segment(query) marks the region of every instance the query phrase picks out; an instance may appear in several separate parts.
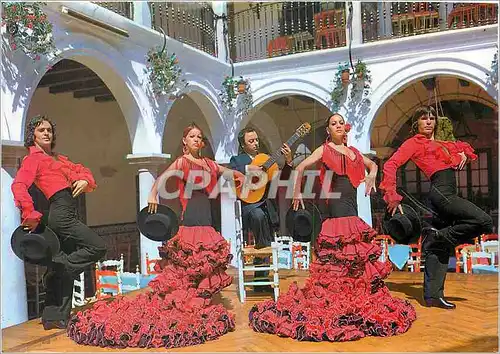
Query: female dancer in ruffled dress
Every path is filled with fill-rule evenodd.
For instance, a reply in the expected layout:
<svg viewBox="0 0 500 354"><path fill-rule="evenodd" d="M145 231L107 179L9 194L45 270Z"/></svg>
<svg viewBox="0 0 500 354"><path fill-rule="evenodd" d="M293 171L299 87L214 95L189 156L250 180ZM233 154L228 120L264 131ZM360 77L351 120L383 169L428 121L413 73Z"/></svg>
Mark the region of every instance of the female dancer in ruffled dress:
<svg viewBox="0 0 500 354"><path fill-rule="evenodd" d="M234 315L228 313L223 306L210 304L212 296L231 284L232 279L225 271L232 257L228 243L212 226L212 219L209 195L217 185L218 176L224 173L235 177L240 184L244 181L244 175L221 166L209 159L200 156L200 151L204 145L202 131L195 124L191 124L183 131L183 153L154 183L148 201L150 212L157 212L159 183L168 172L176 170L181 171L183 177L178 179L182 209L181 224L177 234L158 249L163 260L161 273L149 283L152 291L139 295L134 298L122 297L109 302L100 301L91 308L75 315L70 322L68 329L69 336L78 343L104 347L174 348L198 344L214 339L234 329ZM189 200L184 194L187 182L207 186L202 189L194 190ZM199 179L203 173L209 178L208 185ZM198 171L198 177L189 178L189 171Z"/></svg>
<svg viewBox="0 0 500 354"><path fill-rule="evenodd" d="M367 336L390 336L406 332L417 317L412 305L405 300L393 298L382 280L387 277L392 268L390 262L383 263L378 261L381 252L380 247L369 242L377 233L358 217L356 189L362 181L366 183L366 195L374 189L377 170L376 164L364 156L356 149L345 145L346 125L342 115L334 114L327 121L327 142L318 148L297 167L298 173L295 183L293 207L296 211L302 202L300 188L303 171L318 162L322 163L320 178L322 188L327 188L326 192L340 193L340 199L328 199L329 218L324 221L314 249L317 258L311 263L310 274L303 289L299 289L296 283L292 284L286 294L280 296L277 302L270 300L254 306L249 313L250 325L255 331L269 333L304 341L347 341L354 340ZM365 177L365 167L369 169L369 174Z"/></svg>

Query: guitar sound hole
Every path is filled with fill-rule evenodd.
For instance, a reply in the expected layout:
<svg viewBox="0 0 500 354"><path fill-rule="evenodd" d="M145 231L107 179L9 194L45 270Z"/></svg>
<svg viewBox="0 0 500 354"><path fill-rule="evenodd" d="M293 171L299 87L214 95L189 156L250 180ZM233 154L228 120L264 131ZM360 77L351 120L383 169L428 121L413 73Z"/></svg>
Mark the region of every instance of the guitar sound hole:
<svg viewBox="0 0 500 354"><path fill-rule="evenodd" d="M259 182L259 176L253 176L251 180L251 183L254 184L255 184Z"/></svg>

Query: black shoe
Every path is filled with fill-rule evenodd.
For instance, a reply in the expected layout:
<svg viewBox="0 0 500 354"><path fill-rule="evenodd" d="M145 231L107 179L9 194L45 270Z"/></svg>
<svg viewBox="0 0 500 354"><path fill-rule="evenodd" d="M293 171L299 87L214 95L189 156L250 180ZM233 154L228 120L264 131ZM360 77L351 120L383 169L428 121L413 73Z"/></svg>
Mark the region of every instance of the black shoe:
<svg viewBox="0 0 500 354"><path fill-rule="evenodd" d="M43 323L44 330L59 329L66 329L68 324L68 321L64 320L42 320L42 325Z"/></svg>
<svg viewBox="0 0 500 354"><path fill-rule="evenodd" d="M447 301L443 298L427 298L429 299L425 299L425 303L426 307L436 307L451 310L456 308L456 305Z"/></svg>

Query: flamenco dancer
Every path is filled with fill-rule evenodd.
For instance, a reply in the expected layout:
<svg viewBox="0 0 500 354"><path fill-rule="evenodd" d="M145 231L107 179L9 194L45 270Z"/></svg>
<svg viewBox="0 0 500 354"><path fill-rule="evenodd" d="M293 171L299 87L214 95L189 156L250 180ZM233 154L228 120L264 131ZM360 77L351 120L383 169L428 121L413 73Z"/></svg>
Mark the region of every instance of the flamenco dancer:
<svg viewBox="0 0 500 354"><path fill-rule="evenodd" d="M76 218L76 197L82 193L92 192L97 186L91 171L82 165L71 162L67 157L55 152L56 136L55 124L46 116L39 115L32 118L26 128L25 140L24 145L29 149L29 153L23 160L11 187L16 205L21 209L23 230L28 231L35 231L41 222L42 214L34 209L34 203L28 191L32 184L36 185L50 202L47 226L51 228L59 239L61 251L52 257L52 261L47 266L47 271L44 275L43 280L46 290L45 307L42 316L42 323L45 330L66 328L71 311L74 281L84 269L105 256L106 252L106 245L103 239L91 229Z"/></svg>
<svg viewBox="0 0 500 354"><path fill-rule="evenodd" d="M232 175L241 184L244 180L244 175L221 166L207 158L201 157L201 150L204 145L202 130L192 123L184 131L182 141L184 154L172 163L162 175L155 181L148 199L148 213L159 212L158 197L159 182L166 173L176 170L181 171L183 177L178 179L182 209L181 224L176 235L158 249L162 258L161 273L149 283L151 291L133 298L122 297L110 302L101 301L95 304L93 308L80 312L71 320L68 330L69 336L78 343L97 346L155 348L172 348L200 344L217 338L234 329L234 315L228 313L222 305L211 304L212 296L231 284L232 279L225 271L232 257L228 242L213 228L210 202L208 195L217 186L217 176L223 173ZM206 172L210 177L208 185L202 190L194 190L189 200L184 194L189 183L199 184L203 181L188 178L190 171Z"/></svg>
<svg viewBox="0 0 500 354"><path fill-rule="evenodd" d="M269 333L284 337L289 337L302 341L350 341L369 336L390 336L406 332L416 318L416 313L410 303L404 300L392 298L383 280L391 272L391 262L382 263L377 261L381 252L380 247L369 242L377 233L358 217L356 189L363 180L366 184L366 195L374 189L377 165L364 156L356 148L345 146L344 139L348 129L342 116L337 113L326 119L328 139L297 167L298 173L295 181L293 207L295 211L301 203L300 183L304 169L318 162L322 163L320 180L324 189L325 183L333 185L333 191L341 193L340 199L328 199L329 218L324 221L314 249L316 260L312 262L309 276L303 289L299 289L295 281L290 287L287 293L280 296L277 302L270 300L254 306L249 313L250 326L256 331ZM333 172L333 180L327 181L326 169ZM369 168L369 173L365 178L365 168Z"/></svg>
<svg viewBox="0 0 500 354"><path fill-rule="evenodd" d="M433 107L423 106L416 110L412 119L412 128L416 134L404 142L384 165L384 177L380 187L384 192L384 199L387 204L388 211L393 214L399 209L402 198L396 191L396 173L399 167L405 164L408 160L412 160L416 165L431 181L429 198L434 210L449 226L439 230L432 227L427 227L422 230L422 251L425 262L424 283L424 300L426 306L448 309L455 309L456 305L446 300L444 296L444 286L449 260L450 250L459 244L468 242L483 233L490 233L492 229L492 221L491 217L474 204L458 196L456 183L455 170L462 170L468 160L478 159L473 149L468 143L459 141L441 141L435 140L435 133L438 128L436 111Z"/></svg>

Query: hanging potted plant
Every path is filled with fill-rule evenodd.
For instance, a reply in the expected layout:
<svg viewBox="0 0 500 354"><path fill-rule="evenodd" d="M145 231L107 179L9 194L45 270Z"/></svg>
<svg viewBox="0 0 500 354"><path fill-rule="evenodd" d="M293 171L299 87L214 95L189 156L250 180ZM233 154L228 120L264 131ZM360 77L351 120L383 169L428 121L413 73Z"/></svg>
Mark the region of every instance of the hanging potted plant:
<svg viewBox="0 0 500 354"><path fill-rule="evenodd" d="M338 67L337 71L333 80L332 79L332 84L333 88L330 92L331 104L331 108L334 112L338 110L345 93L345 90L347 86L344 82L347 73L347 84L349 83L349 63L341 63Z"/></svg>
<svg viewBox="0 0 500 354"><path fill-rule="evenodd" d="M341 81L343 86L347 86L349 84L350 80L350 72L349 68L344 68L341 73Z"/></svg>
<svg viewBox="0 0 500 354"><path fill-rule="evenodd" d="M170 54L166 51L166 37L164 32L160 29L164 35L164 42L162 48L158 47L151 48L148 52L146 58L147 63L144 72L147 74L152 86L153 91L156 96L163 95L168 95L168 100L173 100L177 98L182 90L186 85L185 80L181 78L182 71L180 67L178 59L174 53Z"/></svg>
<svg viewBox="0 0 500 354"><path fill-rule="evenodd" d="M222 104L228 112L232 112L235 106L239 106L236 114L243 113L245 116L248 112L252 107L253 103L253 98L251 92L250 80L246 79L241 76L237 78L230 76L225 76L222 85L222 89L219 94Z"/></svg>
<svg viewBox="0 0 500 354"><path fill-rule="evenodd" d="M34 60L40 60L42 55L52 55L56 56L58 54L53 40L52 25L48 20L46 15L42 8L47 3L39 2L9 2L2 4L2 28L5 28L8 35L10 47L14 51L20 49L27 55Z"/></svg>
<svg viewBox="0 0 500 354"><path fill-rule="evenodd" d="M369 92L371 85L371 78L370 71L365 63L359 59L358 60L354 67L354 74L351 81L351 99L355 99L355 98L362 89L364 98L369 94Z"/></svg>

